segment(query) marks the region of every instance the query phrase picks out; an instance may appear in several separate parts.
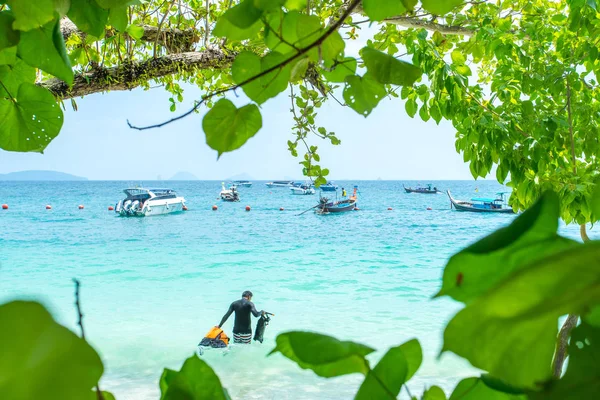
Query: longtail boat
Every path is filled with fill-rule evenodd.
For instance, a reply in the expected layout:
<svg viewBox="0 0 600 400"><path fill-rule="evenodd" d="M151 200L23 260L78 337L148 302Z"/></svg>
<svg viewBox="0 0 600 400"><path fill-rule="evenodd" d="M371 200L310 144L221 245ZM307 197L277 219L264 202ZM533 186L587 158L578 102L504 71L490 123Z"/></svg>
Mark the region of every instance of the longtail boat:
<svg viewBox="0 0 600 400"><path fill-rule="evenodd" d="M414 188L408 187L408 188L403 185L404 190L408 193L433 194L437 194L435 193L441 192L436 188L438 187L433 187L433 184L429 184L425 187L418 187Z"/></svg>
<svg viewBox="0 0 600 400"><path fill-rule="evenodd" d="M504 197L504 193L498 193L496 198L474 198L469 201L463 201L454 199L448 189L447 194L450 200L452 209L452 207L458 211L483 212L505 213L510 214L514 213L513 209L507 205Z"/></svg>

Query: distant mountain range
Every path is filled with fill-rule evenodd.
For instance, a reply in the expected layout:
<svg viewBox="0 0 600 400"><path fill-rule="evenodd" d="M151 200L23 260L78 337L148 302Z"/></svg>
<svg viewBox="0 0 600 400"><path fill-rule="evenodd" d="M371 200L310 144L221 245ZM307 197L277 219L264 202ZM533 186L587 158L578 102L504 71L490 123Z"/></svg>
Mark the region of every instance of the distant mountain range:
<svg viewBox="0 0 600 400"><path fill-rule="evenodd" d="M186 181L199 180L196 176L189 172L185 171L180 171L170 178L169 180L174 181Z"/></svg>
<svg viewBox="0 0 600 400"><path fill-rule="evenodd" d="M0 174L0 181L84 181L89 179L77 176L66 173L54 171L38 170L30 170L28 171L24 171L14 172L6 174Z"/></svg>

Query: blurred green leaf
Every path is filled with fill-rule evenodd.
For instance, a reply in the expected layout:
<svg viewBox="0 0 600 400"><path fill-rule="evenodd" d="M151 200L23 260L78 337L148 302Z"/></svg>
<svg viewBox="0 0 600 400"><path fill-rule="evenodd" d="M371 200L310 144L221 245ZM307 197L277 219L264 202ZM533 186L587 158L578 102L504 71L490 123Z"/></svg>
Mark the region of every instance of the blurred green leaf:
<svg viewBox="0 0 600 400"><path fill-rule="evenodd" d="M450 351L470 361L472 365L486 371L510 386L535 390L541 382L551 378L551 365L556 341L558 317L570 313L578 314L600 301L600 288L597 284L600 279L600 242L589 242L539 259L516 271L461 310L448 324L445 330L443 351Z"/></svg>
<svg viewBox="0 0 600 400"><path fill-rule="evenodd" d="M99 6L95 0L71 0L71 7L66 15L76 24L79 29L96 37L101 37L108 20L109 11Z"/></svg>
<svg viewBox="0 0 600 400"><path fill-rule="evenodd" d="M103 8L108 9L124 7L135 4L140 4L140 0L93 0L98 3L97 4Z"/></svg>
<svg viewBox="0 0 600 400"><path fill-rule="evenodd" d="M465 3L464 0L422 0L422 5L425 10L433 14L438 15L443 15L453 10L457 6Z"/></svg>
<svg viewBox="0 0 600 400"><path fill-rule="evenodd" d="M112 26L116 29L121 32L125 32L128 26L127 7L119 7L115 8L111 8L109 11L108 24Z"/></svg>
<svg viewBox="0 0 600 400"><path fill-rule="evenodd" d="M444 392L440 387L436 386L433 386L426 390L423 395L422 400L447 400L446 396Z"/></svg>
<svg viewBox="0 0 600 400"><path fill-rule="evenodd" d="M239 41L255 37L259 33L263 26L262 22L260 20L256 21L253 25L248 28L243 29L238 27L231 23L228 19L221 16L217 21L215 28L212 32L214 36L219 37L225 37L232 41Z"/></svg>
<svg viewBox="0 0 600 400"><path fill-rule="evenodd" d="M12 12L6 10L0 12L0 50L14 46L19 42L20 36L20 32L13 29L13 24L15 20Z"/></svg>
<svg viewBox="0 0 600 400"><path fill-rule="evenodd" d="M22 83L16 95L16 101L4 99L0 99L0 144L0 148L8 151L29 152L42 152L51 141L58 135L63 123L63 113L53 95L46 89L30 83Z"/></svg>
<svg viewBox="0 0 600 400"><path fill-rule="evenodd" d="M195 355L193 355L185 361L180 371L175 373L170 370L167 374L168 378L168 385L164 394L160 400L230 400L229 396L223 387L218 377L210 366ZM163 381L161 376L161 382Z"/></svg>
<svg viewBox="0 0 600 400"><path fill-rule="evenodd" d="M591 325L597 328L600 328L600 305L596 305L598 306L593 307L590 311L582 315L582 320Z"/></svg>
<svg viewBox="0 0 600 400"><path fill-rule="evenodd" d="M346 85L343 92L345 103L357 112L366 118L383 98L386 94L385 87L381 84L373 79L367 74L363 77L357 76L346 76Z"/></svg>
<svg viewBox="0 0 600 400"><path fill-rule="evenodd" d="M221 99L212 107L204 117L202 125L206 136L206 142L212 149L217 150L219 156L225 152L229 152L237 149L244 145L248 139L254 136L262 126L262 118L259 110L257 106L253 104L247 105L238 109L229 99Z"/></svg>
<svg viewBox="0 0 600 400"><path fill-rule="evenodd" d="M0 51L0 65L14 65L17 59L16 55L17 53L17 46L13 46Z"/></svg>
<svg viewBox="0 0 600 400"><path fill-rule="evenodd" d="M357 60L353 57L347 57L342 60L338 62L335 66L332 71L323 70L322 73L325 78L330 82L339 83L345 82L345 78L351 75L355 75L357 66Z"/></svg>
<svg viewBox="0 0 600 400"><path fill-rule="evenodd" d="M16 97L20 85L25 82L34 83L35 81L36 73L35 68L31 67L18 58L13 66L5 65L0 65L0 81L2 82L2 86L0 86L0 97ZM6 93L5 87L10 92Z"/></svg>
<svg viewBox="0 0 600 400"><path fill-rule="evenodd" d="M419 68L409 63L397 59L389 55L369 47L364 47L361 51L362 57L369 73L375 80L383 84L393 84L401 86L410 86L421 77L422 73Z"/></svg>
<svg viewBox="0 0 600 400"><path fill-rule="evenodd" d="M160 400L164 400L167 390L170 384L178 373L178 371L170 370L172 369L165 368L160 378L159 383L161 394Z"/></svg>
<svg viewBox="0 0 600 400"><path fill-rule="evenodd" d="M365 12L369 18L373 21L380 21L387 18L401 15L407 11L406 8L401 0L363 0L363 7Z"/></svg>
<svg viewBox="0 0 600 400"><path fill-rule="evenodd" d="M355 399L359 400L384 399L395 400L399 393L403 384L407 382L414 374L422 362L422 351L419 342L414 339L402 345L392 348L386 353L373 370L369 371L356 396Z"/></svg>
<svg viewBox="0 0 600 400"><path fill-rule="evenodd" d="M309 64L309 58L305 57L293 63L293 66L291 70L290 82L296 82L302 80L306 74Z"/></svg>
<svg viewBox="0 0 600 400"><path fill-rule="evenodd" d="M109 392L105 391L101 391L103 399L104 400L116 400L113 394ZM89 394L86 400L98 400L98 393L95 389L89 393Z"/></svg>
<svg viewBox="0 0 600 400"><path fill-rule="evenodd" d="M507 384L503 381L492 376L488 374L482 374L479 379L486 385L492 389L501 392L505 393L518 395L525 394L524 390Z"/></svg>
<svg viewBox="0 0 600 400"><path fill-rule="evenodd" d="M226 19L235 26L242 29L247 29L254 25L258 21L262 15L263 11L254 5L254 0L243 0L238 4L226 11L225 14L221 17Z"/></svg>
<svg viewBox="0 0 600 400"><path fill-rule="evenodd" d="M19 57L29 64L57 77L69 84L73 83L73 72L66 51L61 30L59 20L55 20L42 27L21 33L21 39L18 45L18 53Z"/></svg>
<svg viewBox="0 0 600 400"><path fill-rule="evenodd" d="M355 373L367 374L369 370L368 363L364 357L375 350L361 344L347 341L340 341L332 337L320 334L308 332L294 331L278 335L276 341L277 345L270 354L278 352L296 363L303 369L311 369L318 375L322 377L331 377Z"/></svg>
<svg viewBox="0 0 600 400"><path fill-rule="evenodd" d="M0 306L0 378L0 398L14 400L30 400L34 399L55 400L75 400L88 399L93 387L98 383L103 371L102 363L98 355L91 346L66 328L56 323L42 305L33 302L15 301Z"/></svg>
<svg viewBox="0 0 600 400"><path fill-rule="evenodd" d="M459 383L448 400L526 400L528 397L521 395L516 395L499 392L486 385L478 378L466 378L459 382Z"/></svg>
<svg viewBox="0 0 600 400"><path fill-rule="evenodd" d="M466 59L462 52L458 50L454 50L456 51L452 51L451 56L452 62L455 64L460 65L464 65L466 61Z"/></svg>
<svg viewBox="0 0 600 400"><path fill-rule="evenodd" d="M269 99L276 96L287 88L291 73L291 66L287 66L277 69L269 73L242 86L245 94L251 99L259 104L263 103ZM286 57L276 52L271 52L262 58L251 52L246 51L238 54L232 66L232 76L235 83L240 84L285 61Z"/></svg>
<svg viewBox="0 0 600 400"><path fill-rule="evenodd" d="M137 26L137 25L132 24L128 26L127 25L126 31L129 35L130 36L136 40L140 40L143 36L144 32L144 30L141 26Z"/></svg>
<svg viewBox="0 0 600 400"><path fill-rule="evenodd" d="M547 192L529 209L517 218L507 227L500 229L463 250L451 257L444 270L442 288L436 296L447 295L458 301L468 303L496 285L514 271L524 268L527 264L536 260L572 247L578 246L577 242L557 236L559 209L559 203L557 195L551 192Z"/></svg>
<svg viewBox="0 0 600 400"><path fill-rule="evenodd" d="M53 0L4 0L14 14L15 20L13 28L17 30L26 31L37 28L47 24L49 22L54 18L54 5Z"/></svg>
<svg viewBox="0 0 600 400"><path fill-rule="evenodd" d="M307 4L307 0L286 0L285 3L285 7L289 10L303 10L306 8Z"/></svg>
<svg viewBox="0 0 600 400"><path fill-rule="evenodd" d="M530 394L530 400L569 400L592 399L597 397L600 392L600 328L588 324L584 321L572 331L568 353L569 355L568 367L562 379L553 382L540 393L534 393ZM596 268L600 268L599 264Z"/></svg>
<svg viewBox="0 0 600 400"><path fill-rule="evenodd" d="M254 0L253 5L257 8L264 11L271 12L279 10L286 2L286 0Z"/></svg>
<svg viewBox="0 0 600 400"><path fill-rule="evenodd" d="M600 219L600 179L598 179L595 184L593 193L592 198L592 211L596 219Z"/></svg>

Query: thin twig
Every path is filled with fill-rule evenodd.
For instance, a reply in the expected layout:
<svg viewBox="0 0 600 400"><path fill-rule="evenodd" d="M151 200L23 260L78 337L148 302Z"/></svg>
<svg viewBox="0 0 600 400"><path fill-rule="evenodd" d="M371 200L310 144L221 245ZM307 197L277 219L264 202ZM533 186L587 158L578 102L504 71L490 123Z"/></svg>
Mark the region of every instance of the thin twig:
<svg viewBox="0 0 600 400"><path fill-rule="evenodd" d="M81 338L85 341L87 341L85 336L85 332L83 324L83 314L81 309L80 296L80 281L73 277L73 281L75 285L75 304L78 315L78 320L77 324L79 325L81 332ZM96 387L97 400L105 400L101 390L98 383Z"/></svg>
<svg viewBox="0 0 600 400"><path fill-rule="evenodd" d="M170 12L170 10L173 6L176 0L172 0L172 1L159 23L157 27L157 35L154 43L153 50L153 58L157 58L157 48L158 42L160 38L161 30L163 24Z"/></svg>
<svg viewBox="0 0 600 400"><path fill-rule="evenodd" d="M208 44L209 34L209 0L206 0L206 9L205 24L205 28L204 47L206 48Z"/></svg>
<svg viewBox="0 0 600 400"><path fill-rule="evenodd" d="M575 150L574 138L573 127L572 115L571 106L571 90L569 82L567 78L567 83L566 87L567 91L566 96L567 94L567 107L568 117L569 129L571 145L571 152L573 164L573 172L576 176L577 172L577 168Z"/></svg>
<svg viewBox="0 0 600 400"><path fill-rule="evenodd" d="M199 109L204 102L218 95L223 94L241 87L271 73L276 70L284 67L291 62L299 58L314 48L320 45L331 35L339 29L343 22L361 2L361 0L354 0L342 15L322 36L306 47L299 50L296 54L276 65L236 85L231 86L228 88L220 89L205 96L193 107L188 111L167 121L158 124L146 126L136 126L127 121L129 127L138 130L144 130L162 127L166 125L186 117Z"/></svg>

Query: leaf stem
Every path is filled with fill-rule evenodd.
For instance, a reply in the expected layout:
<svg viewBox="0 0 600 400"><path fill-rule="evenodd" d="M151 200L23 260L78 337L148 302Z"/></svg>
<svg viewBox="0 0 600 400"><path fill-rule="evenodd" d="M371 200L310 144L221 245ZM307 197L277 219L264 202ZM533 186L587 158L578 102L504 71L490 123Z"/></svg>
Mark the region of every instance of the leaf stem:
<svg viewBox="0 0 600 400"><path fill-rule="evenodd" d="M78 316L78 320L77 324L79 325L81 332L81 338L87 342L85 335L85 332L83 324L83 314L81 309L80 296L80 281L73 277L73 281L75 285L75 304ZM96 384L96 388L97 400L105 400L98 384Z"/></svg>
<svg viewBox="0 0 600 400"><path fill-rule="evenodd" d="M0 84L9 96L11 101L14 103L16 102L15 99L9 91L8 89L0 79Z"/></svg>
<svg viewBox="0 0 600 400"><path fill-rule="evenodd" d="M238 84L222 89L213 92L204 96L196 105L186 112L167 121L158 124L146 126L136 126L127 121L128 125L131 129L144 130L158 128L179 120L197 111L204 102L218 95L223 94L241 87L271 73L276 70L284 67L288 64L304 55L314 48L321 45L326 39L339 29L343 22L354 10L361 2L361 0L354 0L335 23L330 26L322 36L306 47L301 49L294 55L285 60Z"/></svg>

